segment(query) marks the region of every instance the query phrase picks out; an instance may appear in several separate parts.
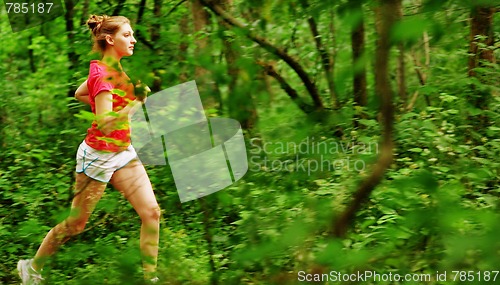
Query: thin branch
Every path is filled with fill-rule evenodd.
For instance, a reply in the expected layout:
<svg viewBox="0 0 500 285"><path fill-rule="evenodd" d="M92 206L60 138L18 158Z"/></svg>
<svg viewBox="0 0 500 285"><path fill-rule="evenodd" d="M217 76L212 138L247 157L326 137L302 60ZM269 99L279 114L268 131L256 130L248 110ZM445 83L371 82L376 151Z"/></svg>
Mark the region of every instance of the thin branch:
<svg viewBox="0 0 500 285"><path fill-rule="evenodd" d="M359 22L352 26L351 33L352 65L355 67L353 71L353 83L354 103L359 106L367 106L367 89L366 66L363 58L365 51L365 24L362 3L358 1L355 1L351 3L352 9L360 11L361 16ZM365 116L363 113L356 117L354 123L355 126L359 126L358 121L359 118L364 118Z"/></svg>
<svg viewBox="0 0 500 285"><path fill-rule="evenodd" d="M220 7L206 0L200 0L201 3L230 25L241 29L249 39L251 39L269 52L275 55L286 62L297 74L303 82L313 101L315 109L319 110L324 109L324 107L315 83L311 80L300 63L293 58L281 48L277 47L261 36L255 34L251 31L242 23L237 20Z"/></svg>
<svg viewBox="0 0 500 285"><path fill-rule="evenodd" d="M143 21L142 20L144 14L146 2L146 0L141 0L140 4L139 5L139 9L138 11L137 22L135 23L139 24Z"/></svg>
<svg viewBox="0 0 500 285"><path fill-rule="evenodd" d="M155 50L155 48L153 44L142 36L143 35L138 32L140 31L137 31L137 37L139 41L150 49L153 50Z"/></svg>
<svg viewBox="0 0 500 285"><path fill-rule="evenodd" d="M419 94L419 90L415 91L411 98L409 103L406 109L407 111L411 111L413 108L415 104Z"/></svg>
<svg viewBox="0 0 500 285"><path fill-rule="evenodd" d="M171 14L181 5L188 0L182 0L179 2L173 7L163 16L161 17L165 18L169 16Z"/></svg>
<svg viewBox="0 0 500 285"><path fill-rule="evenodd" d="M422 65L419 59L418 60L414 51L413 50L410 54L413 60L415 67L414 69L417 75L419 82L421 86L425 86L427 79L427 74L422 71ZM423 37L423 43L425 55L425 64L424 69L428 69L430 65L430 51L429 38L428 33L424 30ZM419 92L415 91L406 109L408 111L412 110L415 104L419 94ZM430 99L426 95L426 102L429 107L431 104Z"/></svg>
<svg viewBox="0 0 500 285"><path fill-rule="evenodd" d="M427 31L424 31L423 34L424 43L425 59L425 66L428 68L430 65L430 40Z"/></svg>
<svg viewBox="0 0 500 285"><path fill-rule="evenodd" d="M273 65L262 61L258 61L257 64L263 67L266 74L276 79L279 83L281 87L288 95L292 100L300 109L306 113L310 113L314 111L314 107L304 102L298 95L297 91L287 83L287 82L275 69Z"/></svg>
<svg viewBox="0 0 500 285"><path fill-rule="evenodd" d="M395 20L395 14L392 8L396 6L398 0L380 0L380 13L376 13L380 21L380 33L376 49L375 67L377 66L376 74L375 91L381 101L382 124L383 128L381 152L371 173L361 184L354 194L353 200L339 217L332 222L333 230L330 234L334 237L344 237L352 223L357 212L383 178L385 171L389 168L393 158L393 132L394 110L392 99L393 96L389 76L388 64L391 44L389 38L389 32Z"/></svg>
<svg viewBox="0 0 500 285"><path fill-rule="evenodd" d="M320 55L322 63L322 66L324 70L326 79L328 84L329 92L333 107L336 108L339 106L338 98L335 92L335 86L334 81L333 70L330 57L327 52L322 43L321 36L318 31L317 24L313 16L311 16L307 19L312 34L316 45L317 50ZM300 0L300 3L305 10L309 9L309 5L306 0Z"/></svg>
<svg viewBox="0 0 500 285"><path fill-rule="evenodd" d="M161 14L162 0L154 0L153 10L153 14L156 20L152 25L151 36L151 40L153 43L157 42L160 38L160 30L161 26L158 20L161 19Z"/></svg>
<svg viewBox="0 0 500 285"><path fill-rule="evenodd" d="M85 25L88 15L89 4L89 0L84 0L83 3L82 12L80 20L80 26L81 26Z"/></svg>
<svg viewBox="0 0 500 285"><path fill-rule="evenodd" d="M207 205L207 197L198 200L200 205L201 205L201 209L203 213L203 228L204 232L203 236L207 244L207 248L209 256L210 257L209 262L212 273L210 277L210 285L219 285L219 272L217 268L214 256L215 256L215 252L213 242L213 236L210 230L213 218L211 209L215 208L214 207L213 203L209 203L212 205Z"/></svg>
<svg viewBox="0 0 500 285"><path fill-rule="evenodd" d="M122 9L124 8L124 5L126 0L119 0L117 5L114 10L112 14L114 16L116 16L120 14Z"/></svg>
<svg viewBox="0 0 500 285"><path fill-rule="evenodd" d="M139 7L137 19L136 24L139 25L143 22L142 21L145 9L146 4L146 0L141 0ZM140 30L139 29L136 33L136 36L138 40L150 49L153 50L155 49L153 44L146 39L142 34Z"/></svg>
<svg viewBox="0 0 500 285"><path fill-rule="evenodd" d="M154 0L153 3L153 13L154 17L156 20L152 25L151 36L151 40L153 43L157 43L160 41L161 33L160 34L161 29L161 25L159 19L161 19L161 14L162 0ZM158 74L158 70L155 68L153 68L154 79L152 87L153 92L161 90L162 77ZM155 48L155 54L159 55L158 54L159 50Z"/></svg>

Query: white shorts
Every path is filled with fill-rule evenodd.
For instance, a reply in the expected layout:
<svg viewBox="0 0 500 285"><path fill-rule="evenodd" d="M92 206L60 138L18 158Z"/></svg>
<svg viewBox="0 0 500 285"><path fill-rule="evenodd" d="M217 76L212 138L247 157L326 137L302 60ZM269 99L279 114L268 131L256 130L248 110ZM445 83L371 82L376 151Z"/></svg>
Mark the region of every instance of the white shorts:
<svg viewBox="0 0 500 285"><path fill-rule="evenodd" d="M76 173L84 173L89 177L105 183L109 182L114 172L126 166L128 163L137 158L137 153L131 144L126 150L118 152L109 152L97 150L87 145L85 141L83 141L78 148L76 159Z"/></svg>

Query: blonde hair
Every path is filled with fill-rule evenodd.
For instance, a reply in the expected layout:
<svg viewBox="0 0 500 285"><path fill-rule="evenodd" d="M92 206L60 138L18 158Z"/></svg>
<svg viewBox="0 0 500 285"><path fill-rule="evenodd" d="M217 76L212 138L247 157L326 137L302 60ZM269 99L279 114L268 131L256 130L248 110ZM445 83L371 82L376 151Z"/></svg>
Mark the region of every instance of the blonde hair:
<svg viewBox="0 0 500 285"><path fill-rule="evenodd" d="M93 46L93 51L97 51L101 53L105 52L106 46L106 36L108 35L112 36L118 31L123 24L130 24L129 19L123 16L91 15L86 23L91 31L92 33L94 43Z"/></svg>

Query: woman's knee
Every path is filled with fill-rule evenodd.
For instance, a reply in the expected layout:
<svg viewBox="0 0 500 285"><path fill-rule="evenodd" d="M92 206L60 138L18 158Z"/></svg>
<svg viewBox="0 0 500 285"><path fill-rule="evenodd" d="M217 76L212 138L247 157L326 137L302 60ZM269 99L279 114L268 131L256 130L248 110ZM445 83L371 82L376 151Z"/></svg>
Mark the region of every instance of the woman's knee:
<svg viewBox="0 0 500 285"><path fill-rule="evenodd" d="M161 214L161 210L159 206L158 205L154 205L147 208L142 211L141 212L140 216L142 221L145 223L158 223L160 219Z"/></svg>
<svg viewBox="0 0 500 285"><path fill-rule="evenodd" d="M76 235L80 234L84 231L86 224L86 223L84 220L83 222L79 222L74 224L72 228L72 235Z"/></svg>
<svg viewBox="0 0 500 285"><path fill-rule="evenodd" d="M64 229L68 236L74 236L80 234L84 231L87 221L86 219L69 219L62 223Z"/></svg>

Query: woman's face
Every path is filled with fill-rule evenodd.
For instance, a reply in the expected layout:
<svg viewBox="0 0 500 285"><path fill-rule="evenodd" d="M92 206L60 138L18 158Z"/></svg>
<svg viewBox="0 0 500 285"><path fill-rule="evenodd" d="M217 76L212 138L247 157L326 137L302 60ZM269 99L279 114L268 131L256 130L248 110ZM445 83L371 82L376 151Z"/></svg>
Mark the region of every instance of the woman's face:
<svg viewBox="0 0 500 285"><path fill-rule="evenodd" d="M116 33L113 37L113 47L117 53L120 58L124 56L132 56L134 47L136 41L133 35L134 33L129 23L124 23L121 27Z"/></svg>

